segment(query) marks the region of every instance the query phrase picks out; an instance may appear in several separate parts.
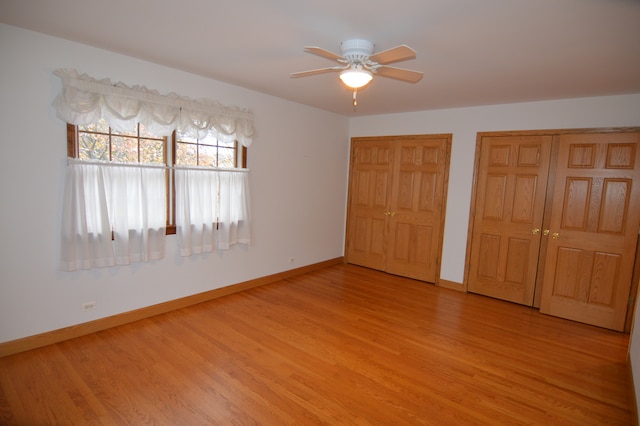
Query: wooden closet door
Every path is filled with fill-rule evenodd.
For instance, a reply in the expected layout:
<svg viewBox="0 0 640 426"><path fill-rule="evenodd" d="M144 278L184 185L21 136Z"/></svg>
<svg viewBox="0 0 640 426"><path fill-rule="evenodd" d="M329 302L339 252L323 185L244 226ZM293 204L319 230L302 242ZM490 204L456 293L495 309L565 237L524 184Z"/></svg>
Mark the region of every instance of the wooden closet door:
<svg viewBox="0 0 640 426"><path fill-rule="evenodd" d="M440 237L442 230L443 192L447 154L447 138L426 138L422 139L401 140L396 145L394 180L390 206L387 271L391 273L435 283L439 264Z"/></svg>
<svg viewBox="0 0 640 426"><path fill-rule="evenodd" d="M547 135L508 136L485 136L481 139L476 194L475 210L472 214L473 225L468 286L468 291L531 306L533 301L542 231L547 181L549 170L552 137Z"/></svg>
<svg viewBox="0 0 640 426"><path fill-rule="evenodd" d="M405 136L352 138L349 198L347 223L346 258L347 262L421 280L435 283L438 279L443 233L443 229L451 136L446 135Z"/></svg>
<svg viewBox="0 0 640 426"><path fill-rule="evenodd" d="M387 214L390 203L390 197L392 186L392 176L394 156L391 147L391 143L387 140L363 140L353 139L350 177L349 214L347 220L347 248L346 253L348 262L358 265L386 271L387 253Z"/></svg>
<svg viewBox="0 0 640 426"><path fill-rule="evenodd" d="M640 221L640 133L600 133L596 134L566 134L561 136L558 158L541 304L541 312L607 328L623 331L626 315Z"/></svg>

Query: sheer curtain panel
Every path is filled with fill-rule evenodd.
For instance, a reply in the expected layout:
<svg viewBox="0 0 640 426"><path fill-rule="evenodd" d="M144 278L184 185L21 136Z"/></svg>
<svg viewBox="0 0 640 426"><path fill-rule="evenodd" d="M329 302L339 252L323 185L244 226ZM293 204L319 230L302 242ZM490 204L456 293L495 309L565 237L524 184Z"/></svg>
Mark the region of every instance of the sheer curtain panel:
<svg viewBox="0 0 640 426"><path fill-rule="evenodd" d="M249 177L247 170L193 169L175 168L176 207L176 232L182 257L219 249L225 250L237 243L251 245Z"/></svg>
<svg viewBox="0 0 640 426"><path fill-rule="evenodd" d="M68 271L118 265L126 265L132 262L156 260L164 257L166 225L166 210L165 167L91 163L69 159L66 176L62 216L61 255L60 269Z"/></svg>

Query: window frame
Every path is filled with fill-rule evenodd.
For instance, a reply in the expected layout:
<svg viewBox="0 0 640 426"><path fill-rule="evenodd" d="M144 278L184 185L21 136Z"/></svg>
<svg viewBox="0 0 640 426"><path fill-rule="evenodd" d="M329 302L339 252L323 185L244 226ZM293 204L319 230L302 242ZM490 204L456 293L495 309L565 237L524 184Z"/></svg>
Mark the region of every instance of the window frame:
<svg viewBox="0 0 640 426"><path fill-rule="evenodd" d="M166 181L165 185L167 193L167 198L166 215L167 219L166 228L166 235L172 235L176 234L176 227L175 218L176 208L175 179L173 171L176 165L177 143L177 133L174 129L170 137L163 136L164 165L166 166ZM79 130L77 125L67 123L67 156L70 158L79 158ZM239 168L243 169L247 168L247 148L236 140L235 143L235 168ZM188 166L177 166L180 167L190 167ZM108 132L112 133L111 128Z"/></svg>

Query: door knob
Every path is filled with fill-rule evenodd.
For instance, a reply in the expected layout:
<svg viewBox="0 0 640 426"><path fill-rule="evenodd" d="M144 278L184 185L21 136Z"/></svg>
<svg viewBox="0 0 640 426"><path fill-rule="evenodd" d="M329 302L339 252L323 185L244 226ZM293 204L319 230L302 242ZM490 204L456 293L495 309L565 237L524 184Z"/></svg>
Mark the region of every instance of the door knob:
<svg viewBox="0 0 640 426"><path fill-rule="evenodd" d="M540 229L539 228L535 228L531 230L532 234L536 235L540 233Z"/></svg>
<svg viewBox="0 0 640 426"><path fill-rule="evenodd" d="M543 232L543 235L548 236L550 232L550 230L549 229L545 229Z"/></svg>
<svg viewBox="0 0 640 426"><path fill-rule="evenodd" d="M552 238L555 239L559 238L560 234L556 232L555 231L552 235Z"/></svg>
<svg viewBox="0 0 640 426"><path fill-rule="evenodd" d="M386 216L390 216L392 217L396 215L396 212L392 212L388 211L383 214Z"/></svg>

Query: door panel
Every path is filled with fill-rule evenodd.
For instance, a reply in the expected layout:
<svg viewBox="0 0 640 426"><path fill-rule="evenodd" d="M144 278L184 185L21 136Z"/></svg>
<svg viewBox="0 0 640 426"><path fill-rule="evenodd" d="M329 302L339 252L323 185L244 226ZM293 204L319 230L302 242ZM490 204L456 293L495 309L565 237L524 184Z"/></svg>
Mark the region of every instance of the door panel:
<svg viewBox="0 0 640 426"><path fill-rule="evenodd" d="M361 143L354 141L352 165L351 184L350 215L347 236L349 242L347 250L347 257L351 263L380 270L384 270L386 266L386 250L387 226L385 213L389 205L391 186L391 177L393 162L393 156L389 141Z"/></svg>
<svg viewBox="0 0 640 426"><path fill-rule="evenodd" d="M397 144L398 159L395 165L395 178L390 206L389 229L389 254L387 265L388 272L431 282L436 281L440 240L444 182L446 162L447 138L400 140Z"/></svg>
<svg viewBox="0 0 640 426"><path fill-rule="evenodd" d="M546 192L552 137L544 135L534 136L488 136L482 138L481 142L471 249L468 288L472 292L531 306L533 302Z"/></svg>
<svg viewBox="0 0 640 426"><path fill-rule="evenodd" d="M640 224L640 133L607 133L603 134L569 134L561 135L550 224L550 234L541 303L541 312L616 330L623 331L635 257L638 228Z"/></svg>

